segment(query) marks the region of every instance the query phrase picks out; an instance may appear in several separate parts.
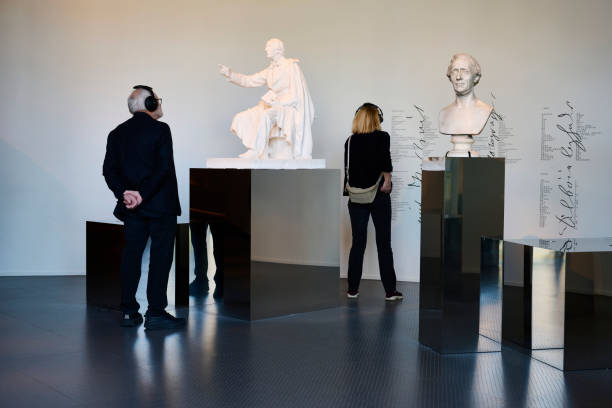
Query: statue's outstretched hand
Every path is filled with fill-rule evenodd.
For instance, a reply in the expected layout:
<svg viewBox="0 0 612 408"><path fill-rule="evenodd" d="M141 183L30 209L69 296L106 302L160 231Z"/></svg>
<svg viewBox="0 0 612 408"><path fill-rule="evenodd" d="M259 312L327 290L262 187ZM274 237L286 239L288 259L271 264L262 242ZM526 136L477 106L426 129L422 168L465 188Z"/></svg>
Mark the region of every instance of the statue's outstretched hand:
<svg viewBox="0 0 612 408"><path fill-rule="evenodd" d="M220 64L218 64L220 74L227 78L229 78L232 72L230 68L224 65Z"/></svg>

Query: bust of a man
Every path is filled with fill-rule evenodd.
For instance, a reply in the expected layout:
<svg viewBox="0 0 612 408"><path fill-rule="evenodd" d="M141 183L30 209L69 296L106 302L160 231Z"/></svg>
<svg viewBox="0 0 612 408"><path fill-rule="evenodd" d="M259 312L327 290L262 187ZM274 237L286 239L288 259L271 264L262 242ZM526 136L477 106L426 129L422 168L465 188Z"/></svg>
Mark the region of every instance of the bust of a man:
<svg viewBox="0 0 612 408"><path fill-rule="evenodd" d="M440 133L454 136L470 136L480 134L484 127L492 111L492 107L477 98L474 92L474 88L481 78L481 68L477 61L471 56L467 54L460 53L453 56L447 71L447 76L452 84L456 95L455 101L440 111L439 120L439 129Z"/></svg>

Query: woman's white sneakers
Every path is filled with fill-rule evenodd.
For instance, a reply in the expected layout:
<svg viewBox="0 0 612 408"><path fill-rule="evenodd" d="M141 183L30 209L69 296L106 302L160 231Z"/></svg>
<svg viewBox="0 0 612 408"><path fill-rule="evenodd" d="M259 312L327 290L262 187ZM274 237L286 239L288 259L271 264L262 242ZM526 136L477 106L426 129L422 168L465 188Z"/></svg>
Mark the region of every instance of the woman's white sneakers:
<svg viewBox="0 0 612 408"><path fill-rule="evenodd" d="M403 296L401 292L395 291L390 293L386 294L385 299L387 301L391 301L402 300ZM347 298L351 299L355 299L359 297L359 292L357 291L354 292L348 291L346 293Z"/></svg>
<svg viewBox="0 0 612 408"><path fill-rule="evenodd" d="M403 294L397 291L394 291L394 292L386 294L385 299L387 301L403 300Z"/></svg>

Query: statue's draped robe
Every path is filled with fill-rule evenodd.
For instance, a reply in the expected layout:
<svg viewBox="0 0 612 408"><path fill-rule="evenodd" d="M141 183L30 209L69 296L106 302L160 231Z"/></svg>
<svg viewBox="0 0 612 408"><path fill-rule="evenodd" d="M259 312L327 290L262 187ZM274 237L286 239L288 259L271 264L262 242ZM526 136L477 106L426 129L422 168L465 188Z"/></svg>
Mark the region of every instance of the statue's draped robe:
<svg viewBox="0 0 612 408"><path fill-rule="evenodd" d="M296 59L285 59L278 63L273 63L265 69L252 75L247 75L232 73L229 80L238 85L245 87L255 87L267 85L269 90L257 105L237 114L232 121L231 131L237 135L248 149L253 149L260 158L265 150L270 138L281 138L287 141L291 147L294 159L310 159L312 154L312 140L311 125L314 118L314 109L304 77Z"/></svg>

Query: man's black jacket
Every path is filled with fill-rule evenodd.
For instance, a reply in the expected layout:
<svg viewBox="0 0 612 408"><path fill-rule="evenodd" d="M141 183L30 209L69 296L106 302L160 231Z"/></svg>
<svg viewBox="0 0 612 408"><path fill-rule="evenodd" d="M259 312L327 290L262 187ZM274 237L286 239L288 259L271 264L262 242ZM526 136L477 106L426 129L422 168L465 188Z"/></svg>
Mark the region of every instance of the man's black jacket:
<svg viewBox="0 0 612 408"><path fill-rule="evenodd" d="M103 174L107 184L118 200L113 214L122 221L125 217L125 213L130 212L145 216L180 215L181 213L173 155L172 140L170 129L167 124L154 119L144 112L136 112L133 117L118 126L108 136L106 152L103 167ZM132 210L128 210L123 203L123 193L127 190L138 191L142 198L142 204Z"/></svg>

